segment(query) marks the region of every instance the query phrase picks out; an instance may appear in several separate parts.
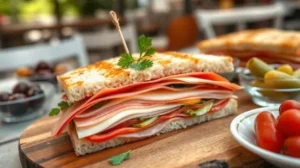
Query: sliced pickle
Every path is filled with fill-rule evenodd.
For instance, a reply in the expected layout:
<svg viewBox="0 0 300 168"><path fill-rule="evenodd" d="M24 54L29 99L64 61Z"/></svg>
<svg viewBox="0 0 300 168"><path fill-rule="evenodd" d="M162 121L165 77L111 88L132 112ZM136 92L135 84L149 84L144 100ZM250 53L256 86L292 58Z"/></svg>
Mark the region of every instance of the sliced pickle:
<svg viewBox="0 0 300 168"><path fill-rule="evenodd" d="M279 66L277 69L277 70L285 73L289 75L293 75L294 71L293 73L293 68L289 65L287 64L286 64Z"/></svg>
<svg viewBox="0 0 300 168"><path fill-rule="evenodd" d="M286 89L291 88L300 88L300 80L294 77L283 72L278 71L276 70L272 70L265 74L264 80L266 84L274 88Z"/></svg>
<svg viewBox="0 0 300 168"><path fill-rule="evenodd" d="M192 116L200 116L207 113L208 112L209 112L213 105L213 101L208 101L210 102L206 102L203 107L200 108L195 110L186 110L185 112Z"/></svg>
<svg viewBox="0 0 300 168"><path fill-rule="evenodd" d="M297 78L300 78L300 69L296 69L298 70L294 71L293 76Z"/></svg>
<svg viewBox="0 0 300 168"><path fill-rule="evenodd" d="M274 69L267 64L261 60L257 58L253 58L251 59L247 62L247 67L254 76L263 78L266 73Z"/></svg>
<svg viewBox="0 0 300 168"><path fill-rule="evenodd" d="M151 124L157 120L159 118L156 116L145 120L140 123L132 125L134 126L132 127L143 128Z"/></svg>

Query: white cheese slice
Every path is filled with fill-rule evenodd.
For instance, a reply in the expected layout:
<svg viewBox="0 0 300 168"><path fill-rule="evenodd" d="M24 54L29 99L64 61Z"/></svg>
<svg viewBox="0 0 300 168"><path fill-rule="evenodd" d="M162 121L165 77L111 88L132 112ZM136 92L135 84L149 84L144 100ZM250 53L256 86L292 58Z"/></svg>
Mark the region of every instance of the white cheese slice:
<svg viewBox="0 0 300 168"><path fill-rule="evenodd" d="M89 127L85 127L79 128L81 127L76 127L78 138L82 138L93 135L104 130L120 120L124 118L132 115L141 114L145 114L157 111L159 111L171 109L180 106L177 104L168 104L170 105L165 105L152 108L142 109L137 109L127 110L123 111L112 117L107 120L104 121L95 125ZM75 127L76 125L76 120L75 122Z"/></svg>

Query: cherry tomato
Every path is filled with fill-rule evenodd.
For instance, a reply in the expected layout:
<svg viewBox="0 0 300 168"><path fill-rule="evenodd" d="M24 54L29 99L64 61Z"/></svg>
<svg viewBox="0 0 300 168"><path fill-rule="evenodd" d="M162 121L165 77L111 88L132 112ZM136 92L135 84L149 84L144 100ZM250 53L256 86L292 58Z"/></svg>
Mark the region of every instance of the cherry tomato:
<svg viewBox="0 0 300 168"><path fill-rule="evenodd" d="M300 110L300 103L298 101L292 100L287 100L285 101L281 104L279 109L280 115L284 112L290 109L295 109Z"/></svg>
<svg viewBox="0 0 300 168"><path fill-rule="evenodd" d="M285 140L283 150L282 149L283 153L283 154L294 157L300 158L300 136L293 136L295 137L290 137Z"/></svg>
<svg viewBox="0 0 300 168"><path fill-rule="evenodd" d="M281 115L280 115L278 119L278 123L277 127L279 131L283 133L284 135L289 137L290 136L300 136L300 111L296 109L291 109L286 111Z"/></svg>
<svg viewBox="0 0 300 168"><path fill-rule="evenodd" d="M258 146L264 149L274 152L278 153L281 151L283 144L284 140L283 136L280 132L276 130L276 121L273 115L269 112L264 111L266 112L262 112L256 117L255 121L256 141Z"/></svg>

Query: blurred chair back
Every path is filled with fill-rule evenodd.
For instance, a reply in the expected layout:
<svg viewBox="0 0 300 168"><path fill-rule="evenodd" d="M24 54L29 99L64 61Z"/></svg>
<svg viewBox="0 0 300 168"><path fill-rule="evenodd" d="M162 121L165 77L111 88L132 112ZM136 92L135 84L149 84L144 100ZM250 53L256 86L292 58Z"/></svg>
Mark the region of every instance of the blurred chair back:
<svg viewBox="0 0 300 168"><path fill-rule="evenodd" d="M107 28L94 32L86 32L81 34L86 45L87 49L99 49L99 48L103 49L111 48L117 45L122 44L118 31L114 29L111 30ZM128 45L130 52L137 52L137 36L136 29L134 25L134 24L129 23L121 27L124 38Z"/></svg>
<svg viewBox="0 0 300 168"><path fill-rule="evenodd" d="M55 61L59 61L68 58L76 56L79 66L84 66L89 63L88 59L83 42L80 36L76 35L69 39L63 40L56 44L40 44L28 46L12 48L0 50L0 71L10 70L15 69L21 66L31 66L37 64L41 60L52 62Z"/></svg>
<svg viewBox="0 0 300 168"><path fill-rule="evenodd" d="M282 28L282 21L286 11L285 5L280 2L278 2L271 5L262 6L248 7L240 8L236 8L225 10L196 10L194 14L197 20L198 27L203 29L208 39L209 38L214 38L216 35L212 26L216 24L219 25L236 24L238 31L246 29L246 23L251 22L261 21L269 19L274 19L274 23L273 28Z"/></svg>

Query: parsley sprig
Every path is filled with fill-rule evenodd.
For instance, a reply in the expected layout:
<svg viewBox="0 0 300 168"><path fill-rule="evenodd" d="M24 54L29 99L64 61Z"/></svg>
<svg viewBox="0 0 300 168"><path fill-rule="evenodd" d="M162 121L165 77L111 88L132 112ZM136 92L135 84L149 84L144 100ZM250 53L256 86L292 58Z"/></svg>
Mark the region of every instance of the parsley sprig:
<svg viewBox="0 0 300 168"><path fill-rule="evenodd" d="M139 57L138 59L135 59L130 52L128 53L122 53L120 59L117 64L123 68L132 68L132 69L141 71L151 67L153 66L153 62L149 59L145 59L148 57L151 57L156 51L155 49L151 47L152 45L152 39L144 35L140 35L138 39Z"/></svg>
<svg viewBox="0 0 300 168"><path fill-rule="evenodd" d="M115 165L119 165L124 161L129 159L130 157L130 152L132 151L128 151L128 152L121 153L120 155L114 156L109 159L110 163L115 166Z"/></svg>
<svg viewBox="0 0 300 168"><path fill-rule="evenodd" d="M58 115L61 111L65 110L71 106L67 103L69 102L63 101L62 101L58 103L58 108L55 108L51 109L50 114L49 112L49 116L51 116Z"/></svg>

